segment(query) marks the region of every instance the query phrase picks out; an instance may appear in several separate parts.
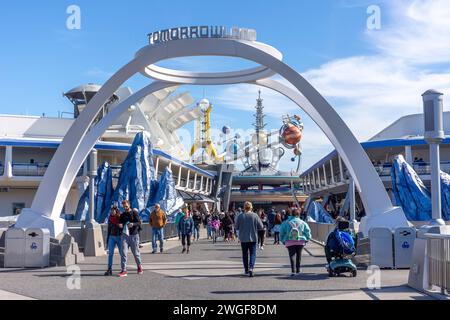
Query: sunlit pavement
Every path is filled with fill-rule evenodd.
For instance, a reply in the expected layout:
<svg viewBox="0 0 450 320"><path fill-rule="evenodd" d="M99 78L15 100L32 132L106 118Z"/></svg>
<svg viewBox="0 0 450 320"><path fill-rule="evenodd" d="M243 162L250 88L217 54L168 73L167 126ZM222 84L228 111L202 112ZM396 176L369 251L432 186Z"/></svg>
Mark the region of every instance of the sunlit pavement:
<svg viewBox="0 0 450 320"><path fill-rule="evenodd" d="M291 279L287 250L281 245L273 246L270 238L264 251L258 250L255 277L249 278L243 275L240 246L237 242L219 242L214 244L209 240L202 240L193 243L190 254L182 254L178 239L167 241L164 253L151 254L151 245L145 245L142 251L145 274L137 275L133 257L129 254L128 278L104 277L107 257L86 258L86 261L78 265L81 277L78 276L77 267L68 270L64 267L34 270L0 269L0 299L124 299L247 299L341 299L348 300L359 299L363 300L394 299L432 299L407 287L408 270L382 270L380 275L381 289L373 290L368 288L368 279L370 275L364 270L359 270L357 278L347 277L329 278L325 269L325 259L322 247L310 242L302 256L302 274ZM119 256L115 255L114 273L119 272Z"/></svg>

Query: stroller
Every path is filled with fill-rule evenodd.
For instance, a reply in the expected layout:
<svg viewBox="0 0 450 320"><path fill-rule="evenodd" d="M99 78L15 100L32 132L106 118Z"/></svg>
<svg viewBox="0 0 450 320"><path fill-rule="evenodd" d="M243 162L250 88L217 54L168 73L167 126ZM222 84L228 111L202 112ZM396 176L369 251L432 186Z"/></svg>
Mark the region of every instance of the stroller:
<svg viewBox="0 0 450 320"><path fill-rule="evenodd" d="M349 223L350 222L341 220L342 221L338 221L337 227L328 236L325 248L325 253L328 261L327 270L330 277L338 276L342 273L350 272L353 277L357 277L357 267L351 260L356 254L356 240L350 232Z"/></svg>

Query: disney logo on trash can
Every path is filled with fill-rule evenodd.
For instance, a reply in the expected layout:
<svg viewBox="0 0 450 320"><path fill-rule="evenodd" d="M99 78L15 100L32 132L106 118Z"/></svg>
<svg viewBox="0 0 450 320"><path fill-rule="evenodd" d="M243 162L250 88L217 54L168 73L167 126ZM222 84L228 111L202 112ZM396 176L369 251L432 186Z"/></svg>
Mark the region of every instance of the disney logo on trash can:
<svg viewBox="0 0 450 320"><path fill-rule="evenodd" d="M404 249L408 249L410 246L408 242L406 240L404 243L403 241L402 248Z"/></svg>
<svg viewBox="0 0 450 320"><path fill-rule="evenodd" d="M33 242L30 247L32 250L37 250L38 246L37 246L36 242Z"/></svg>

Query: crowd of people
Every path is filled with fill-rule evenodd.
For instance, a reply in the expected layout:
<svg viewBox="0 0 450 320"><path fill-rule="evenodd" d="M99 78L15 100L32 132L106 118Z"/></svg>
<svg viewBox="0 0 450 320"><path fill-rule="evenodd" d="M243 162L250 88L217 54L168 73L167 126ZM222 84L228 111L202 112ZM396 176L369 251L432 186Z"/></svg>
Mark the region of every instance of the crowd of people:
<svg viewBox="0 0 450 320"><path fill-rule="evenodd" d="M304 247L311 237L304 210L296 207L278 211L273 208L267 213L261 208L255 211L251 202L246 202L243 208L227 212L215 212L202 211L185 205L176 215L174 220L182 247L181 253L189 254L192 242L199 241L202 227L206 230L206 237L214 243L221 241L227 242L232 241L239 241L242 250L244 271L246 275L253 277L257 249L264 250L267 237L273 237L273 245L283 244L287 249L291 265L292 277L300 273L301 254ZM108 258L108 268L104 275L112 275L112 268L115 247L118 247L121 263L121 270L118 276L123 277L127 276L127 252L131 249L139 274L143 274L139 235L142 223L137 209L132 209L129 201L125 200L121 203L125 211L121 212L116 206L112 207L108 221L108 234L107 238ZM159 252L164 253L164 228L168 221L166 214L157 203L151 213L149 220L152 230L152 254L157 253L159 244Z"/></svg>

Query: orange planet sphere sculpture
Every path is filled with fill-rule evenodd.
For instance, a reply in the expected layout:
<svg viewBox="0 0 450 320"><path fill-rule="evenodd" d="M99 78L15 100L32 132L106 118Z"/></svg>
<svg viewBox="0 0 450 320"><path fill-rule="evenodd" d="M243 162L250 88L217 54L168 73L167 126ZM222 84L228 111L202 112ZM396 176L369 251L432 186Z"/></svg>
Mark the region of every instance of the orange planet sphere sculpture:
<svg viewBox="0 0 450 320"><path fill-rule="evenodd" d="M296 126L292 124L287 124L282 133L282 137L285 143L289 145L295 145L299 143L301 139L302 135L302 133L300 129Z"/></svg>
<svg viewBox="0 0 450 320"><path fill-rule="evenodd" d="M298 146L302 138L303 127L304 127L300 117L296 115L292 117L288 115L283 118L283 124L279 131L279 138L281 143L287 148L292 149Z"/></svg>

